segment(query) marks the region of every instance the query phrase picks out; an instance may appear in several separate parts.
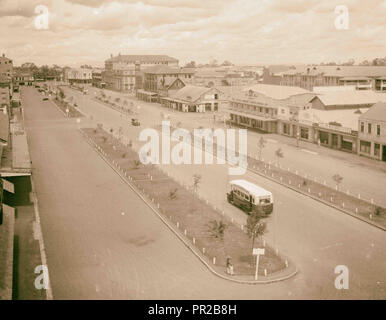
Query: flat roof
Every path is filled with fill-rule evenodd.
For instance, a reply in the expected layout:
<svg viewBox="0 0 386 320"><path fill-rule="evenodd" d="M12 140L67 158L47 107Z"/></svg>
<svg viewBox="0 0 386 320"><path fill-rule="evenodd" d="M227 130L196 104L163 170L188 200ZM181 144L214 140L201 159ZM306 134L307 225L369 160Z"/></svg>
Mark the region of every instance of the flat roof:
<svg viewBox="0 0 386 320"><path fill-rule="evenodd" d="M237 180L234 180L230 181L231 186L232 185L235 185L240 187L247 191L250 194L257 197L270 195L271 197L272 195L272 193L263 188L256 185L248 181L241 179Z"/></svg>

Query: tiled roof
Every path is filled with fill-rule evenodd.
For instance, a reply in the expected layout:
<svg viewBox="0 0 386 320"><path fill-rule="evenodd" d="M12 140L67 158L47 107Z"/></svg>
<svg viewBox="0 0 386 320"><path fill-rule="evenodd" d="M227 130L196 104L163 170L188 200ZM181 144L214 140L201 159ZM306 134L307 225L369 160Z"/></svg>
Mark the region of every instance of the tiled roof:
<svg viewBox="0 0 386 320"><path fill-rule="evenodd" d="M381 102L374 104L367 112L360 116L360 119L364 119L381 121L386 122L386 103L384 102Z"/></svg>
<svg viewBox="0 0 386 320"><path fill-rule="evenodd" d="M178 62L178 60L169 56L165 55L120 55L113 57L106 60L106 62L131 62L133 63L138 61L139 62Z"/></svg>
<svg viewBox="0 0 386 320"><path fill-rule="evenodd" d="M4 112L0 112L0 140L2 140L4 142L8 142L9 134L9 120L8 115L3 113Z"/></svg>
<svg viewBox="0 0 386 320"><path fill-rule="evenodd" d="M296 95L308 93L312 93L311 92L305 89L299 87L285 86L276 85L262 84L258 84L253 86L252 86L245 89L244 91L248 91L252 90L253 91L264 95L271 98L280 100L289 98L290 97Z"/></svg>
<svg viewBox="0 0 386 320"><path fill-rule="evenodd" d="M173 99L182 100L192 102L197 101L200 97L202 95L211 90L212 90L212 88L196 86L188 85L175 92L171 97Z"/></svg>
<svg viewBox="0 0 386 320"><path fill-rule="evenodd" d="M344 105L361 105L374 104L380 101L386 101L386 94L378 93L373 92L375 91L367 90L358 90L354 91L340 91L328 92L318 95L318 97L325 106Z"/></svg>

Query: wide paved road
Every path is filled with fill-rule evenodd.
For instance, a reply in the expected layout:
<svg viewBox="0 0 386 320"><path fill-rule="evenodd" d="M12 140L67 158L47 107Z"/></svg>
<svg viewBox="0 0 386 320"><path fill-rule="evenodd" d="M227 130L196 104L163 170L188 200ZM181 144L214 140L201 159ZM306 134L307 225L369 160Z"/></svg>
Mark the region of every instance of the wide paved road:
<svg viewBox="0 0 386 320"><path fill-rule="evenodd" d="M273 191L276 200L274 213L268 221L268 228L270 232L267 236L271 244L276 244L280 250L292 258L300 269L299 275L294 279L286 283L292 283L290 291L302 290L298 294L305 297L329 298L342 297L369 298L386 297L386 234L382 231L331 208L256 175L249 173L245 177ZM200 189L203 194L219 207L225 208L228 214L233 216L241 222L245 221L245 215L227 204L224 197L226 189L227 175L224 166L199 166L171 166L167 167L171 174L188 183L192 183L192 174L195 172L203 174L203 181ZM138 136L139 129L127 125L127 120L118 113L96 102L90 101L89 96L85 96L74 94L82 111L93 116L95 122L102 122L107 127L114 127L116 132L119 126L123 126L125 134L132 139ZM350 290L344 293L335 291L334 284L335 275L334 268L338 265L346 265L350 271ZM152 122L142 116L141 121Z"/></svg>
<svg viewBox="0 0 386 320"><path fill-rule="evenodd" d="M77 125L74 119L67 119L49 102L44 102L34 88L22 88L22 96L26 117L26 127L29 137L29 144L33 166L33 173L39 201L39 206L54 299L234 299L319 298L319 292L315 292L293 279L275 284L259 286L240 285L222 280L211 274L171 232L97 155L83 139L77 131Z"/></svg>

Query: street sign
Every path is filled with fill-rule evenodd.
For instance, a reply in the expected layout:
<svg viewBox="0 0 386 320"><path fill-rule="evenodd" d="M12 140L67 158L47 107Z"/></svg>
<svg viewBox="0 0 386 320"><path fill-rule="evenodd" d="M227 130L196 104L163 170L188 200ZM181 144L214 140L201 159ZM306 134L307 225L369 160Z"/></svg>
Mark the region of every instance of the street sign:
<svg viewBox="0 0 386 320"><path fill-rule="evenodd" d="M263 248L253 248L253 255L256 255L256 265L255 276L255 280L258 280L258 271L259 261L259 257L260 255L264 255L265 251L265 249Z"/></svg>
<svg viewBox="0 0 386 320"><path fill-rule="evenodd" d="M265 249L257 248L253 248L253 255L264 255L265 253Z"/></svg>

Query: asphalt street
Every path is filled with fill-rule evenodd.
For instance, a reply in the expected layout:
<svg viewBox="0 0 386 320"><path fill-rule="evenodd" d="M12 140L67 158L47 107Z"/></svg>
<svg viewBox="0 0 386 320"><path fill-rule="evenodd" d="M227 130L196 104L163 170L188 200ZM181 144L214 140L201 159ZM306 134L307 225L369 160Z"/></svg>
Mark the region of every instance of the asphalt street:
<svg viewBox="0 0 386 320"><path fill-rule="evenodd" d="M300 269L300 273L296 280L301 284L322 297L334 297L336 293L333 283L336 276L333 271L337 265L346 265L350 271L350 297L376 297L385 296L386 281L386 254L384 247L386 237L384 232L343 213L275 183L249 172L243 177L260 185L273 192L275 199L275 212L268 220L268 228L270 232L267 236L268 241L293 260ZM181 165L179 166L162 166L172 175L187 184L191 184L193 173L199 173L204 177L199 192L218 207L225 209L226 213L241 223L245 223L246 216L237 209L227 204L225 196L228 180L234 178L227 175L227 167L220 165ZM75 95L81 110L87 114L92 115L95 122L103 122L105 126L114 128L116 133L118 126L122 127L128 139L138 137L139 130L155 124L154 118L158 113L144 107L140 108L138 117L142 122L141 128L134 128L129 125L127 119L115 111L97 102L90 100L90 95L79 95ZM138 146L143 143L134 143Z"/></svg>
<svg viewBox="0 0 386 320"><path fill-rule="evenodd" d="M386 237L384 232L260 177L247 173L247 179L254 181L273 192L276 200L274 213L269 220L269 232L267 239L293 260L300 270L298 275L287 281L266 285L249 286L237 284L220 279L209 272L194 256L99 157L79 134L77 127L99 122L115 128L122 126L127 139L134 139L139 129L128 126L128 120L117 112L74 92L80 110L94 118L82 119L80 125L73 119L66 119L50 101L44 102L34 88L23 88L23 103L25 107L27 130L44 237L54 298L59 299L272 299L374 298L385 298L386 254L384 247ZM201 193L212 199L214 204L224 207L228 213L241 221L246 218L243 213L225 203L226 173L224 166L197 166L190 168L183 166L165 168L178 178L191 183L193 173L200 171L203 175ZM350 290L336 290L334 286L334 268L338 265L346 265L350 271Z"/></svg>

